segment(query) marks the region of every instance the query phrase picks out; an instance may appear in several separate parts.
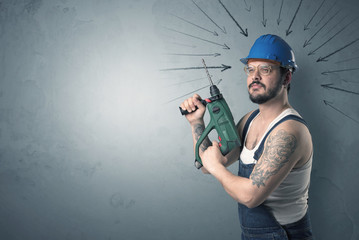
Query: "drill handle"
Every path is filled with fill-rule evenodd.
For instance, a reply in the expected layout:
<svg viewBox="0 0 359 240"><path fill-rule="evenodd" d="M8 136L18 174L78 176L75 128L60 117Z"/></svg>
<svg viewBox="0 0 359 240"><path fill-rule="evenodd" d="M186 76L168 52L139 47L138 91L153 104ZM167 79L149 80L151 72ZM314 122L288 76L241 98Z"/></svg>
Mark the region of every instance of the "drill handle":
<svg viewBox="0 0 359 240"><path fill-rule="evenodd" d="M199 148L201 144L202 144L206 137L208 137L209 133L215 128L215 125L213 121L211 119L210 122L208 126L206 127L204 131L201 135L196 144L195 149L195 165L197 169L199 169L203 166L202 161L199 154Z"/></svg>
<svg viewBox="0 0 359 240"><path fill-rule="evenodd" d="M186 115L190 113L187 111L188 110L183 110L180 106L179 108L182 115ZM202 100L200 100L203 105L206 106L207 105L207 101L200 99ZM197 105L196 107L195 105L195 110L191 112L192 113L198 109Z"/></svg>

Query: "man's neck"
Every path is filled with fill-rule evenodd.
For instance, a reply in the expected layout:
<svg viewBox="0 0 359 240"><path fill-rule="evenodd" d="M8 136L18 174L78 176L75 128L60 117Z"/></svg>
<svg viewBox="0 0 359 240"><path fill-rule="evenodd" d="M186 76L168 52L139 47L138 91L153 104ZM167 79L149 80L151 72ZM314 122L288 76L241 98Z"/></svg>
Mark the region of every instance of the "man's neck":
<svg viewBox="0 0 359 240"><path fill-rule="evenodd" d="M270 122L273 120L286 109L291 107L289 103L287 98L284 98L280 99L272 99L265 103L259 105L259 108L261 115L262 120L266 122Z"/></svg>

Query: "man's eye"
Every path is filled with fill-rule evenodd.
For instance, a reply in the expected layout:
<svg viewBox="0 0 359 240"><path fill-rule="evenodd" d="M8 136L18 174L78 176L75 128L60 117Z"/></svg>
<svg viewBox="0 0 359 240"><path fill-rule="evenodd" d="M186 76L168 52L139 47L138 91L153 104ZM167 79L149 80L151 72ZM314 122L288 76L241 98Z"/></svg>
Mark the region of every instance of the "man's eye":
<svg viewBox="0 0 359 240"><path fill-rule="evenodd" d="M247 68L247 71L250 73L254 72L254 68Z"/></svg>
<svg viewBox="0 0 359 240"><path fill-rule="evenodd" d="M270 68L268 67L262 67L261 70L262 73L266 73L265 74L270 72Z"/></svg>

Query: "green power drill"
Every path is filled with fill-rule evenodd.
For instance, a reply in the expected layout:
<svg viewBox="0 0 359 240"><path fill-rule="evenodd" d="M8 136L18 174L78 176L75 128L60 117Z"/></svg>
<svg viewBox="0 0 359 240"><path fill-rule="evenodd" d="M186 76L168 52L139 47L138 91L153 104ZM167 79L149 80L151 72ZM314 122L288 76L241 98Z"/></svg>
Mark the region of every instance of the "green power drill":
<svg viewBox="0 0 359 240"><path fill-rule="evenodd" d="M199 155L199 147L210 132L214 129L217 131L218 135L220 149L223 156L227 154L236 147L241 146L240 140L237 129L235 125L233 117L231 112L225 100L216 85L214 85L212 80L207 69L204 59L202 59L203 64L210 82L210 91L211 97L201 101L203 105L207 106L208 110L210 114L210 121L208 125L198 140L196 144L195 151L195 166L198 170L203 166L201 159ZM180 111L182 115L190 114L187 110L183 110L180 106ZM196 106L196 110L198 109Z"/></svg>

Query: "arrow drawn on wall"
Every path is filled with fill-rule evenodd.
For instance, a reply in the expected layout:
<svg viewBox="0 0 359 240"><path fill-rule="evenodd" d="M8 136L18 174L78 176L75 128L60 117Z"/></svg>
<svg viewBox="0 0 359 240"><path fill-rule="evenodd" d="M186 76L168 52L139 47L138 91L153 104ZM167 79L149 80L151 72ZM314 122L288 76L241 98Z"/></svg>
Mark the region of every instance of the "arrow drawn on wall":
<svg viewBox="0 0 359 240"><path fill-rule="evenodd" d="M326 0L323 0L323 1L312 17L308 23L304 25L304 31L309 29L308 25L309 27L309 25L312 21L316 15L319 11L320 9L323 5Z"/></svg>
<svg viewBox="0 0 359 240"><path fill-rule="evenodd" d="M218 33L215 31L211 31L205 28L191 22L187 20L173 14L170 14L177 18L190 24L194 26L210 33L216 36L218 36Z"/></svg>
<svg viewBox="0 0 359 240"><path fill-rule="evenodd" d="M335 64L337 64L350 61L354 60L359 59L359 57L353 57L355 58L351 58L339 61L335 62Z"/></svg>
<svg viewBox="0 0 359 240"><path fill-rule="evenodd" d="M222 0L219 0L219 2L228 14L240 29L241 31L240 33L245 36L248 37L248 31L246 28L245 31L243 29L239 24L234 18L228 10L221 1Z"/></svg>
<svg viewBox="0 0 359 240"><path fill-rule="evenodd" d="M201 40L207 42L220 46L224 47L222 48L224 49L228 49L226 50L231 49L225 44L221 44L205 39L195 36L185 33L178 31L174 29L164 27L168 30L176 32L187 36Z"/></svg>
<svg viewBox="0 0 359 240"><path fill-rule="evenodd" d="M301 0L299 4L298 8L297 8L292 20L287 30L286 31L286 36L288 36L292 31L290 29L295 19L300 8L303 1L304 0Z"/></svg>
<svg viewBox="0 0 359 240"><path fill-rule="evenodd" d="M169 103L177 100L189 95L197 92L203 89L210 87L210 83L209 85L207 85L203 87L202 87L190 92L183 95L175 98L165 103ZM221 79L219 79L216 84L217 85L223 80Z"/></svg>
<svg viewBox="0 0 359 240"><path fill-rule="evenodd" d="M203 56L211 56L216 57L221 55L220 53L208 54L194 54L178 53L168 53L165 55L171 55L186 56L196 56L194 57Z"/></svg>
<svg viewBox="0 0 359 240"><path fill-rule="evenodd" d="M355 92L344 89L332 86L334 84L322 84L321 86L324 88L328 89L332 89L348 93L352 94L359 95L359 93L357 92Z"/></svg>
<svg viewBox="0 0 359 240"><path fill-rule="evenodd" d="M264 14L265 11L264 0L263 0L263 4L262 7L263 5L262 10L263 19L262 22L263 26L266 27L267 18L266 20Z"/></svg>
<svg viewBox="0 0 359 240"><path fill-rule="evenodd" d="M164 69L159 70L161 71L165 71L182 70L191 70L204 69L204 67L188 67L184 68L176 68ZM231 66L226 65L222 64L222 66L207 66L207 69L222 69L221 72L225 71L226 70L231 68Z"/></svg>
<svg viewBox="0 0 359 240"><path fill-rule="evenodd" d="M336 1L331 7L324 15L320 20L315 26L318 26L325 17L326 17L336 4Z"/></svg>
<svg viewBox="0 0 359 240"><path fill-rule="evenodd" d="M282 0L280 9L279 14L277 21L278 26L279 25L281 21L282 21L280 17L281 17L282 8L283 6L284 0Z"/></svg>
<svg viewBox="0 0 359 240"><path fill-rule="evenodd" d="M334 20L334 18L340 11L340 10L338 11L331 17L329 19L314 35L308 40L305 40L305 42L303 46L303 48L312 43L310 41L324 28L333 18Z"/></svg>
<svg viewBox="0 0 359 240"><path fill-rule="evenodd" d="M321 37L324 38L326 36L334 29L340 24L344 21L344 19L348 17L348 15L344 16L340 21L337 22L339 23L336 24Z"/></svg>
<svg viewBox="0 0 359 240"><path fill-rule="evenodd" d="M334 103L324 100L322 101L326 104L325 105L329 106L338 112L350 119L359 124L359 121L351 117L342 111L332 105Z"/></svg>
<svg viewBox="0 0 359 240"><path fill-rule="evenodd" d="M331 40L336 36L338 35L350 25L358 19L357 17L356 19L349 23L345 26L339 31L331 37L325 42L321 45L315 49L308 53L308 55L312 55L319 49Z"/></svg>
<svg viewBox="0 0 359 240"><path fill-rule="evenodd" d="M244 0L246 7L245 9L249 12L251 11L251 5L248 9L248 6L246 2L246 0Z"/></svg>
<svg viewBox="0 0 359 240"><path fill-rule="evenodd" d="M192 0L192 1L203 14L216 26L225 34L226 34L226 30L224 26L223 29L220 27L219 26L212 18L208 16L206 12L203 10Z"/></svg>
<svg viewBox="0 0 359 240"><path fill-rule="evenodd" d="M320 74L325 75L326 75L330 73L344 72L351 71L359 70L359 68L352 68L348 69L344 69L329 71L323 72Z"/></svg>
<svg viewBox="0 0 359 240"><path fill-rule="evenodd" d="M327 56L318 58L317 62L324 61L329 61L326 59L333 55L339 52L353 44L359 40L359 38L355 40L344 46L337 50L332 53L331 53L328 55Z"/></svg>

